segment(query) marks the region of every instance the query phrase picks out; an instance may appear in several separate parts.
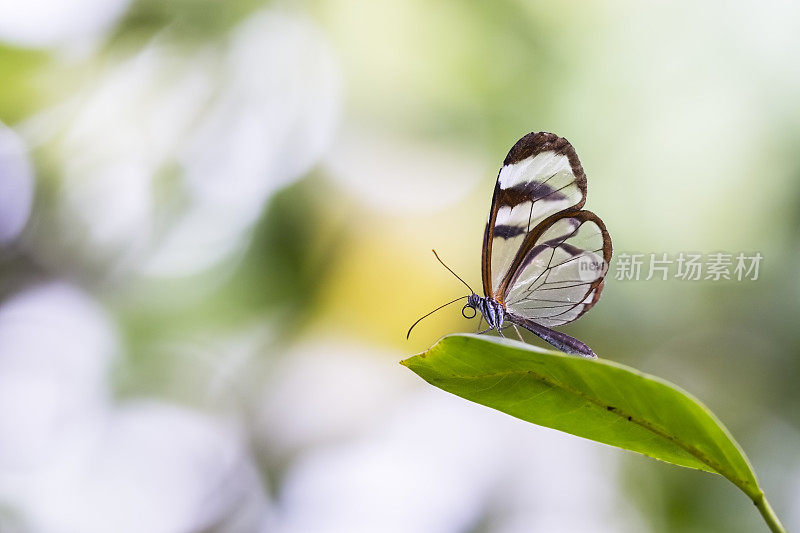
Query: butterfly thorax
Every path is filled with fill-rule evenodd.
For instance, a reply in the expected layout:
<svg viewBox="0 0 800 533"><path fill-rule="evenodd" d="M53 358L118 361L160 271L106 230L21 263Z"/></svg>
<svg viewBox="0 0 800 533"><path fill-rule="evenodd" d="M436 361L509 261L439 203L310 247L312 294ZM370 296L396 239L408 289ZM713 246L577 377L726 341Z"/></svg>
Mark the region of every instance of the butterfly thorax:
<svg viewBox="0 0 800 533"><path fill-rule="evenodd" d="M500 303L490 297L482 297L473 293L468 298L467 305L481 312L489 327L495 329L502 327L505 315L505 307Z"/></svg>

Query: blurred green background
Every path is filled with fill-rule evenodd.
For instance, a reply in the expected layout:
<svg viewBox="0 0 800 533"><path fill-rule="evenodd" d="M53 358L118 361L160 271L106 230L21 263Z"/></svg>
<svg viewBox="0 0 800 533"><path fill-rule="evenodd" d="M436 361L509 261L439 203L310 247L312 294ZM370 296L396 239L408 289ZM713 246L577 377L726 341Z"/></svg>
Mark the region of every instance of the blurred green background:
<svg viewBox="0 0 800 533"><path fill-rule="evenodd" d="M786 2L501 2L180 0L31 0L0 3L0 531L18 532L277 532L764 531L752 504L724 479L661 463L517 421L434 390L396 363L447 333L476 328L453 308L427 319L406 342L405 331L419 315L463 293L463 287L433 260L432 247L472 286L478 286L481 239L497 169L514 141L530 131L552 131L571 140L589 177L588 208L604 218L616 253L762 253L758 281L619 281L611 274L596 309L565 329L605 357L669 379L699 397L721 418L749 455L764 488L788 530L800 529L800 281L800 179L800 6Z"/></svg>

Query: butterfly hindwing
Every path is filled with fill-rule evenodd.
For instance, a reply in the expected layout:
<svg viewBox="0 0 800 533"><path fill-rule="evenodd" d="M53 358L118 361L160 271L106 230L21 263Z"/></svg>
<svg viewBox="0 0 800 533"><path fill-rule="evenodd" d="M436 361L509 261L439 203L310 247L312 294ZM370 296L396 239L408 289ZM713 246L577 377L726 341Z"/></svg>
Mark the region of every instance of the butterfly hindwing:
<svg viewBox="0 0 800 533"><path fill-rule="evenodd" d="M503 301L508 312L533 320L539 324L548 327L559 326L575 320L595 304L600 296L607 267L611 259L611 241L603 222L591 212L582 210L559 213L545 220L537 230L529 235L529 242L524 242L517 260L513 266L514 272L503 289Z"/></svg>
<svg viewBox="0 0 800 533"><path fill-rule="evenodd" d="M498 291L503 281L511 275L510 268L526 237L543 221L554 214L567 210L577 210L584 204L586 196L586 177L573 147L564 139L550 133L541 132L528 134L517 142L509 152L499 173L484 238L482 269L484 292L487 296L499 296Z"/></svg>

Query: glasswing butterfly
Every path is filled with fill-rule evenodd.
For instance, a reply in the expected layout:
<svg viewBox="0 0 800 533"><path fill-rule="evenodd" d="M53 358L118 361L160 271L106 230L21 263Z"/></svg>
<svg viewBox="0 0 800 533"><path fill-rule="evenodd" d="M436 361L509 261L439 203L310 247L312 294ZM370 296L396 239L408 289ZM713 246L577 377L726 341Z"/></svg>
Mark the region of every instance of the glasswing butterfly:
<svg viewBox="0 0 800 533"><path fill-rule="evenodd" d="M468 300L461 312L467 318L473 318L480 312L489 327L480 333L496 330L500 336L506 327L513 326L522 341L517 325L523 327L563 352L593 358L597 356L587 345L569 335L550 329L576 320L598 302L603 288L605 275L612 256L611 239L602 220L592 212L583 209L587 192L586 176L574 148L567 140L551 133L539 132L525 135L511 148L499 171L483 241L481 270L484 296L480 296L436 255L437 259L470 290L471 294L455 299L423 316L412 325L407 336L419 321L442 308L464 298Z"/></svg>

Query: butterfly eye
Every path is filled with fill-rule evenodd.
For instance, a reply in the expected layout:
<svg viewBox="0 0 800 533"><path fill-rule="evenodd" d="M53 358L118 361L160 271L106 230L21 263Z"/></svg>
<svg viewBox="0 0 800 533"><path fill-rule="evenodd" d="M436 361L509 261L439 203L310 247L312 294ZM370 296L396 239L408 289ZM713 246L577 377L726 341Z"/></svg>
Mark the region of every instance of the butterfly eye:
<svg viewBox="0 0 800 533"><path fill-rule="evenodd" d="M462 309L462 316L465 318L470 319L474 318L477 314L477 310L472 306L468 304L466 304ZM467 309L469 309L472 311L472 315L467 315Z"/></svg>

